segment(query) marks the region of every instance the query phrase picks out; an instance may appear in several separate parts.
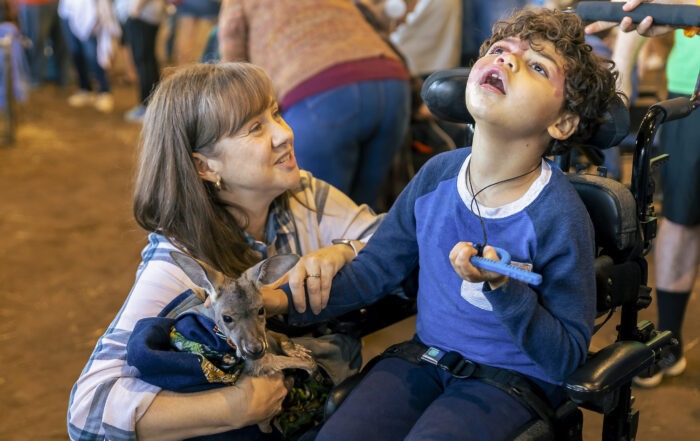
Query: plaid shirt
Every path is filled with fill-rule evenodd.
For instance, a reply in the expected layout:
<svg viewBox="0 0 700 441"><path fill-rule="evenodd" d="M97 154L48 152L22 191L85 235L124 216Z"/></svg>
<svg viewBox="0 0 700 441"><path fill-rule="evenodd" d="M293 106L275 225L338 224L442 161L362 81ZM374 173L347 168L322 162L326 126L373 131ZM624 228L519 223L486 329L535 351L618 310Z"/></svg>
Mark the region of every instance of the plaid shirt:
<svg viewBox="0 0 700 441"><path fill-rule="evenodd" d="M126 345L136 323L140 318L157 316L174 298L188 290L199 290L172 260L168 253L176 248L162 235L151 233L136 274L136 280L127 299L113 321L100 339L71 392L68 413L68 434L72 440L136 440L135 425L145 412L160 389L140 379L138 370L126 363ZM266 244L249 239L253 247L261 252L261 256L293 252L301 255L329 245L335 238L350 238L366 241L373 233L383 217L375 215L366 205L358 206L338 190L302 171L301 185L287 207L273 204L267 226Z"/></svg>

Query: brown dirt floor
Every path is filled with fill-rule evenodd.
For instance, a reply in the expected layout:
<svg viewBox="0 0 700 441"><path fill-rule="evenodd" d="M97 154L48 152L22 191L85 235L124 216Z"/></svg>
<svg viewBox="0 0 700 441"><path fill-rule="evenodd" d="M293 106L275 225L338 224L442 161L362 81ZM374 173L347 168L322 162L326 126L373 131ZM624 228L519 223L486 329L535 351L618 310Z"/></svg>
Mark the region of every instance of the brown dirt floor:
<svg viewBox="0 0 700 441"><path fill-rule="evenodd" d="M130 289L146 235L132 220L130 203L133 156L139 126L123 122L121 114L134 104L136 94L132 86L116 86L116 110L110 115L99 115L91 109L71 109L64 103L69 91L46 86L32 94L31 100L21 106L16 141L12 146L0 146L0 353L0 440L11 441L39 440L66 440L66 408L70 391L96 341L111 321ZM684 376L665 381L661 387L652 391L635 391L642 414L638 440L700 440L700 351L697 347L699 302L696 295L691 301L686 323L688 370ZM586 440L600 439L600 416L586 413ZM604 329L596 338L599 344L610 340L612 333ZM643 313L652 319L653 307Z"/></svg>

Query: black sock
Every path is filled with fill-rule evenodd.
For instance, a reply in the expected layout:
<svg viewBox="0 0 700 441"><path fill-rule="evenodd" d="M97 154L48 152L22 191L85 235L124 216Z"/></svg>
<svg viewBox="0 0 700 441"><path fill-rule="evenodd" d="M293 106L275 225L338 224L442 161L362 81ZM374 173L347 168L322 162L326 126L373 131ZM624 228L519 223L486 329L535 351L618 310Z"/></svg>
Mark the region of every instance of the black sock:
<svg viewBox="0 0 700 441"><path fill-rule="evenodd" d="M675 355L679 358L682 353L682 341L681 332L687 304L690 297L690 292L674 292L657 289L658 327L661 330L668 330L672 332L675 338L679 339L679 345Z"/></svg>

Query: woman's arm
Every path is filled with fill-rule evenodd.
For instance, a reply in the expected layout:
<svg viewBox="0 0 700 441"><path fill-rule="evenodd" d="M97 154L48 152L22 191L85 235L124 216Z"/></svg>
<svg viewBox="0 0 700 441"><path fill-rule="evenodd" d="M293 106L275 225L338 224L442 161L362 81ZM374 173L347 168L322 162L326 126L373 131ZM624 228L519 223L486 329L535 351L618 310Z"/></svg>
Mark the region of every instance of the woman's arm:
<svg viewBox="0 0 700 441"><path fill-rule="evenodd" d="M186 393L178 393L167 391L161 391L152 402L147 411L137 423L136 430L139 440L151 440L155 441L178 440L232 430L267 421L279 413L287 391L284 385L282 373L277 375L258 377L244 376L232 386L200 392Z"/></svg>
<svg viewBox="0 0 700 441"><path fill-rule="evenodd" d="M298 297L302 297L306 289L311 300L310 307L317 313L326 306L332 281L337 272L346 264L355 258L366 242L374 233L384 217L376 214L366 205L358 205L342 192L324 181L316 179L309 173L303 171L301 188L295 193L295 199L289 202L295 221L301 258L289 274L288 281L291 289ZM352 239L352 247L345 244L332 244L335 239Z"/></svg>
<svg viewBox="0 0 700 441"><path fill-rule="evenodd" d="M127 343L135 325L142 318L155 316L178 295L194 287L182 271L172 261L168 253L173 249L161 236L152 235L150 244L143 253L144 259L137 274L136 282L125 304L106 332L100 339L88 363L73 389L69 406L68 422L70 439L136 439L138 430L138 439L163 436L178 439L240 427L261 421L269 414L279 409L274 400L287 392L279 379L246 380L234 387L198 393L176 393L164 391L139 379L137 370L126 363Z"/></svg>

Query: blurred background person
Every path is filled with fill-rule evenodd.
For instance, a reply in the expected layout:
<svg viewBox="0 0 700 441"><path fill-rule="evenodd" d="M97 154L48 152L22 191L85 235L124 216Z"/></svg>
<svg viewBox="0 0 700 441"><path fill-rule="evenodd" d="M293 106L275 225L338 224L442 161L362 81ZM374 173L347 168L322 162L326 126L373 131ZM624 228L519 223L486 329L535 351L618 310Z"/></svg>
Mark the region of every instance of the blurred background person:
<svg viewBox="0 0 700 441"><path fill-rule="evenodd" d="M134 67L137 73L139 104L125 114L126 121L141 122L144 116L149 96L159 81L160 71L156 53L156 43L161 22L165 19L166 9L165 0L115 0L115 10L119 19L123 24L123 28L125 35L125 41L131 52Z"/></svg>
<svg viewBox="0 0 700 441"><path fill-rule="evenodd" d="M295 132L295 152L301 167L345 192L357 203L366 203L376 208L376 200L397 152L407 140L410 111L409 73L399 56L370 25L350 0L223 0L218 29L219 49L223 61L247 60L264 68L271 75L284 117Z"/></svg>
<svg viewBox="0 0 700 441"><path fill-rule="evenodd" d="M169 0L177 7L174 19L174 36L173 47L175 64L179 66L199 61L205 47L208 38L217 21L222 0Z"/></svg>
<svg viewBox="0 0 700 441"><path fill-rule="evenodd" d="M62 86L67 85L68 77L66 51L58 14L58 0L7 0L14 3L21 31L30 43L25 45L31 76L31 87L38 87L50 76L58 84ZM48 61L52 62L50 66Z"/></svg>
<svg viewBox="0 0 700 441"><path fill-rule="evenodd" d="M58 10L64 35L78 79L78 86L79 90L68 98L68 104L74 107L83 107L92 104L99 112L108 113L113 110L114 102L106 69L110 66L112 51L112 39L121 36L121 29L114 13L112 3L108 0L60 0ZM94 93L93 80L96 84L98 93Z"/></svg>

